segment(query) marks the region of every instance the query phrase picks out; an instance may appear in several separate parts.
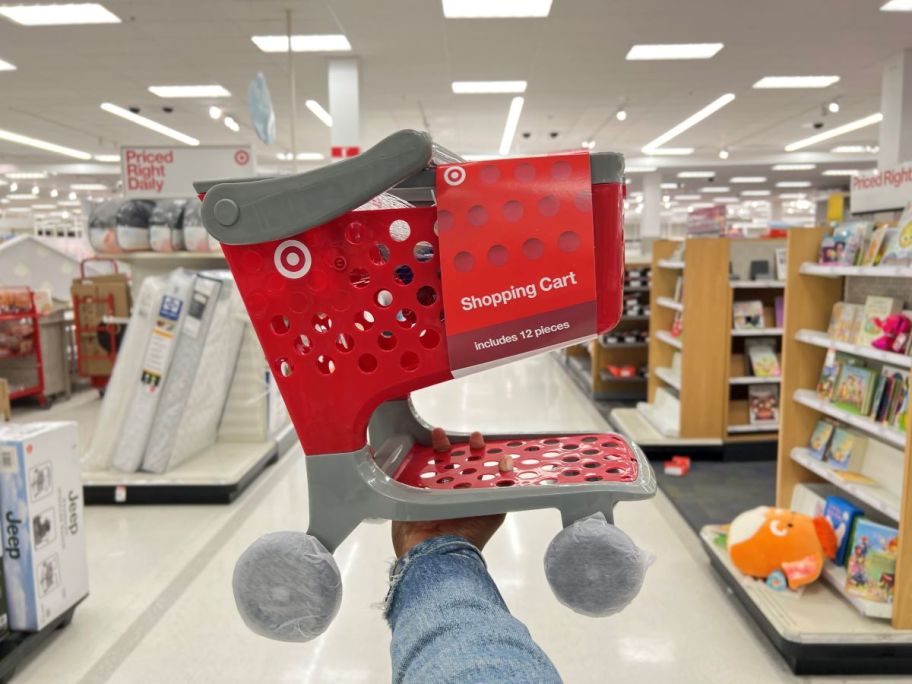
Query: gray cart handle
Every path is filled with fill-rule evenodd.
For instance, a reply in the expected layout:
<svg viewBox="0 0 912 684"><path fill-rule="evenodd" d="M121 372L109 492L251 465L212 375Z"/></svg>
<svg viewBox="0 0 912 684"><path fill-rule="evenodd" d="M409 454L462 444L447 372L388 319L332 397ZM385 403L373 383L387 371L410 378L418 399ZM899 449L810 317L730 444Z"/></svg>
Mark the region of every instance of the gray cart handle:
<svg viewBox="0 0 912 684"><path fill-rule="evenodd" d="M291 176L249 180L203 181L193 183L197 192L206 193L200 216L207 231L221 243L232 245L253 244L282 239L321 225L364 204L373 198L408 180L406 187L433 185L433 172L421 173L434 162L459 161L459 157L444 149L435 147L428 133L412 130L402 130L387 137L360 155L311 171ZM624 156L614 153L603 153L590 156L592 183L623 182Z"/></svg>

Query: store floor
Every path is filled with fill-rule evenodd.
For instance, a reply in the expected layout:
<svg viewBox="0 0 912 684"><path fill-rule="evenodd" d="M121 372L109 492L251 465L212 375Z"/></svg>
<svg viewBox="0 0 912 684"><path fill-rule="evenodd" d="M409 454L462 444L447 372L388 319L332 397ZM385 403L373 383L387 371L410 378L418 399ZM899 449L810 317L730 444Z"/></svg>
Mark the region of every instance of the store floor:
<svg viewBox="0 0 912 684"><path fill-rule="evenodd" d="M17 674L15 684L112 682L117 684L289 682L352 683L389 681L389 634L377 606L385 593L387 567L392 558L388 524L362 525L337 552L346 590L339 615L327 634L306 645L271 643L248 632L235 613L229 584L235 559L259 534L280 529L305 529L307 518L306 472L300 450L292 450L231 506L169 507L89 507L86 512L92 594L76 611L74 622ZM543 552L560 524L555 510L512 514L484 554L508 604L547 651L567 682L649 683L653 682L752 683L815 681L793 677L717 581L695 536L661 493L653 501L618 506L616 520L643 547L658 555L642 594L624 613L609 619L583 618L560 606L549 591L542 569ZM542 356L419 393L415 401L428 420L456 429L494 430L498 428L574 430L605 429L606 423L550 356ZM94 400L86 394L48 412L29 412L32 420L78 415L80 404Z"/></svg>

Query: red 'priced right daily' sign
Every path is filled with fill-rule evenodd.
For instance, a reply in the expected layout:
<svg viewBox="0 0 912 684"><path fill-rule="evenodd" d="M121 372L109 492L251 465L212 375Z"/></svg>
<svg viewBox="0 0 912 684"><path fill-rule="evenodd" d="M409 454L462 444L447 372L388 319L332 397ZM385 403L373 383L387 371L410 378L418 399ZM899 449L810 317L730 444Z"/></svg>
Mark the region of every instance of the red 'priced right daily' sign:
<svg viewBox="0 0 912 684"><path fill-rule="evenodd" d="M509 159L441 166L437 172L438 229L441 261L442 288L451 371L458 376L514 357L565 346L596 334L596 286L589 154L582 152L534 158Z"/></svg>

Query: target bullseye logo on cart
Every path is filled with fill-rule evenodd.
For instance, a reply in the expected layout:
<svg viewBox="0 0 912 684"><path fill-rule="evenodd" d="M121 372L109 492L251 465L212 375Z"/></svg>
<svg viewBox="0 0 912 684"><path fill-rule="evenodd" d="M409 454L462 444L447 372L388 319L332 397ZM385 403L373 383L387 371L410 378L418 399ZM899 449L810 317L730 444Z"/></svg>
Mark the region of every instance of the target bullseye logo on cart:
<svg viewBox="0 0 912 684"><path fill-rule="evenodd" d="M466 176L466 170L462 167L454 166L447 169L444 173L444 179L447 184L451 186L457 186L462 184L465 180Z"/></svg>
<svg viewBox="0 0 912 684"><path fill-rule="evenodd" d="M279 244L274 255L274 264L279 273L288 279L299 279L306 275L311 268L312 260L310 251L301 241L290 239Z"/></svg>

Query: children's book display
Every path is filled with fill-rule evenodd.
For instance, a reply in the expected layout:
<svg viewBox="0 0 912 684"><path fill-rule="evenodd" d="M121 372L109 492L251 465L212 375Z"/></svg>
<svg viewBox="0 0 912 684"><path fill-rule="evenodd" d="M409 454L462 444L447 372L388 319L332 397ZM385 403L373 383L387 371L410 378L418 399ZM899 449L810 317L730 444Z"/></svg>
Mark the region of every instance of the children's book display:
<svg viewBox="0 0 912 684"><path fill-rule="evenodd" d="M893 600L898 542L898 532L897 528L875 522L864 517L858 517L855 522L846 560L847 579L845 588L847 593L871 601L889 603Z"/></svg>
<svg viewBox="0 0 912 684"><path fill-rule="evenodd" d="M748 403L750 423L758 426L777 425L779 421L779 385L751 385L748 389Z"/></svg>
<svg viewBox="0 0 912 684"><path fill-rule="evenodd" d="M909 390L909 373L907 369L884 365L879 370L866 366L861 359L831 349L827 352L817 385L817 393L820 398L854 414L867 417L876 422L899 431L905 431L908 412Z"/></svg>
<svg viewBox="0 0 912 684"><path fill-rule="evenodd" d="M746 340L745 347L753 376L764 378L778 378L781 374L779 359L776 352L776 340L772 338L759 338Z"/></svg>
<svg viewBox="0 0 912 684"><path fill-rule="evenodd" d="M857 221L847 222L837 225L832 234L823 238L818 253L818 263L824 264L873 267L882 266L912 266L912 202L906 208L896 225L883 225L876 227L869 221Z"/></svg>
<svg viewBox="0 0 912 684"><path fill-rule="evenodd" d="M763 302L758 300L733 301L734 329L738 330L751 329L760 329L765 327Z"/></svg>
<svg viewBox="0 0 912 684"><path fill-rule="evenodd" d="M863 346L870 346L886 351L899 354L912 353L912 310L904 309L904 302L897 298L881 296L868 296L863 305L844 302L837 302L833 307L827 333L830 338L836 341Z"/></svg>

